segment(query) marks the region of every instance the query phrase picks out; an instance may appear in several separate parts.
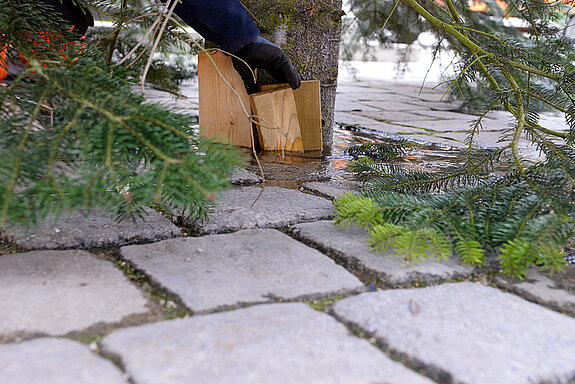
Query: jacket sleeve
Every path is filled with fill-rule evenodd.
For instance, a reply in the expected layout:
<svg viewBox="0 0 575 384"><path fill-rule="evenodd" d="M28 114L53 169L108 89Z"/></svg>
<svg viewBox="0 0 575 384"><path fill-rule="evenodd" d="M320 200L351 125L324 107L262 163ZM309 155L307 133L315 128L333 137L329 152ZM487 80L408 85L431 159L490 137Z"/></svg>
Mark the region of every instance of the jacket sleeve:
<svg viewBox="0 0 575 384"><path fill-rule="evenodd" d="M183 21L194 29L207 40L216 44L223 50L233 53L254 40L260 34L259 30L239 0L180 0L174 11Z"/></svg>

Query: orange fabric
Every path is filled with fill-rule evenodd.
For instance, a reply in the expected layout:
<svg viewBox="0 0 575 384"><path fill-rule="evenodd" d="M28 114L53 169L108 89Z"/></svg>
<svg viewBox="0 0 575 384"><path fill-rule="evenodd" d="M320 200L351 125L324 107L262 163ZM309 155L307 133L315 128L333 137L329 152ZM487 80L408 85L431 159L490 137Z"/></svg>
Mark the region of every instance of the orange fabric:
<svg viewBox="0 0 575 384"><path fill-rule="evenodd" d="M58 56L65 60L69 52L74 51L81 54L85 49L85 38L83 35L80 40L69 43L63 43L56 47L55 46L55 52L59 52ZM42 42L50 43L50 33L43 31L38 32L39 37L37 41L33 44L37 46L42 45ZM20 56L21 60L24 65L28 63L26 59L21 55ZM74 26L70 26L70 30L72 30ZM47 64L42 64L46 67L47 67Z"/></svg>
<svg viewBox="0 0 575 384"><path fill-rule="evenodd" d="M0 50L0 81L4 80L8 74L7 71L7 64L6 59L7 47L1 47Z"/></svg>
<svg viewBox="0 0 575 384"><path fill-rule="evenodd" d="M80 40L70 43L63 43L58 46L54 51L62 53L60 55L64 60L69 52L74 51L80 54L85 50L86 45L84 36L82 36ZM7 54L8 48L8 46L0 47L0 81L2 81L8 76L7 67ZM42 44L42 41L49 43L51 39L49 33L42 31L38 33L39 36L38 40L33 44L39 46ZM23 64L26 65L27 61L20 55ZM71 31L75 26L70 26ZM48 66L45 63L44 66Z"/></svg>

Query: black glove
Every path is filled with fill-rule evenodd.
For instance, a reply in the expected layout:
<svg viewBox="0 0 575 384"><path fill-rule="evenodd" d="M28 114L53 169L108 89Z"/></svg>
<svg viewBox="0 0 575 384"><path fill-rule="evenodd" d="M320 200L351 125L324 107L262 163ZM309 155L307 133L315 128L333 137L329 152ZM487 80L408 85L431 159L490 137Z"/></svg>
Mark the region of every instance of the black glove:
<svg viewBox="0 0 575 384"><path fill-rule="evenodd" d="M258 91L258 87L255 83L251 69L261 68L267 70L279 83L289 83L292 89L296 89L300 87L301 83L301 79L299 74L295 69L281 48L265 39L259 36L255 40L237 51L234 55L244 60L246 64L232 55L232 59L234 67L241 77L245 85L248 95Z"/></svg>
<svg viewBox="0 0 575 384"><path fill-rule="evenodd" d="M69 24L74 26L74 31L81 36L85 34L88 28L94 26L94 20L92 15L87 7L81 3L74 0L41 0L41 2L51 5L57 13L59 13L63 20Z"/></svg>

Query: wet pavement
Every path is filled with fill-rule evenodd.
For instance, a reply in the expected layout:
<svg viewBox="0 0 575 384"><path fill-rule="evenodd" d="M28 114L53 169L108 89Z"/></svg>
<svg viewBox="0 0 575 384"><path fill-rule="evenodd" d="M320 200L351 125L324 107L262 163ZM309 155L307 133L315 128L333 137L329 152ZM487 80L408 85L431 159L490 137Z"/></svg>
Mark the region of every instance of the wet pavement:
<svg viewBox="0 0 575 384"><path fill-rule="evenodd" d="M351 181L344 167L350 160L344 149L362 141L408 138L424 145L408 155L404 162L417 167L440 167L459 162L461 138L471 116L457 113L457 105L441 100L442 93L395 82L341 82L337 102L336 146L329 157L317 155L280 157L276 154L261 154L266 181L264 185L254 165L233 174L234 187L224 193L210 221L202 225L187 222L180 228L154 211L147 223L116 224L96 215L64 217L41 224L36 230L6 232L0 264L0 383L129 383L133 384L210 383L501 383L568 382L575 379L575 265L568 266L566 274L550 276L534 271L522 282L502 278L494 271L471 269L452 259L439 263L429 260L411 267L392 254L372 253L363 228L336 228L331 220L334 211L329 199L361 190L361 184ZM192 84L182 88L186 98L178 99L157 90L149 90L147 97L197 115L197 88ZM492 147L499 145L496 139L509 122L509 115L494 113L478 145ZM561 130L561 118L546 116L546 121ZM522 151L534 154L525 142Z"/></svg>

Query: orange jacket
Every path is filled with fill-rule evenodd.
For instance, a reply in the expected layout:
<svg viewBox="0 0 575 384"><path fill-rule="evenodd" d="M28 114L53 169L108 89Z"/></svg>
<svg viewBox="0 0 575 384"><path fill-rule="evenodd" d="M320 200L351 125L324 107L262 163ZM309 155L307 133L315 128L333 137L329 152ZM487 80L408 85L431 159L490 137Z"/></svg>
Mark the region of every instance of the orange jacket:
<svg viewBox="0 0 575 384"><path fill-rule="evenodd" d="M6 59L7 47L1 47L0 50L0 82L5 79L8 73L7 72L7 64Z"/></svg>

